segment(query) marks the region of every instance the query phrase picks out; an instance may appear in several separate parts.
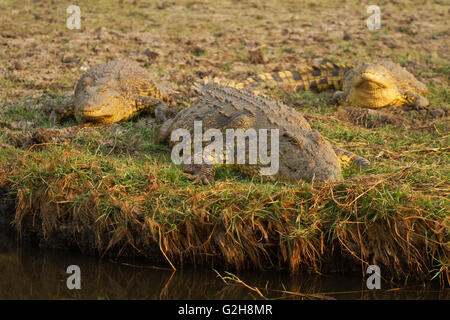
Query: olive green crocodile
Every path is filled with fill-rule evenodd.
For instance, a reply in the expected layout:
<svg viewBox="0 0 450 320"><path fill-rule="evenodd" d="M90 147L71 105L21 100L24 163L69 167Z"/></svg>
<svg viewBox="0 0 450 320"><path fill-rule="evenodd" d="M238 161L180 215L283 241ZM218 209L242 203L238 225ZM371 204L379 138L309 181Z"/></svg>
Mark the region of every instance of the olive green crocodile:
<svg viewBox="0 0 450 320"><path fill-rule="evenodd" d="M175 117L164 122L160 130L160 141L174 145L172 134L179 128L195 138L195 122L200 120L203 134L210 129L217 130L224 136L235 130L241 129L246 130L252 129L260 135L274 129L278 129L278 171L267 176L280 181L335 181L341 179L341 167L339 163L339 155L347 159L354 159L355 164L365 167L369 165L368 161L350 152L333 146L311 127L302 114L290 107L266 96L257 95L250 91L222 85L211 82L196 87L199 95L192 105L180 111ZM259 161L242 163L236 160L237 149L242 148L247 152L245 158L250 159L249 149L250 141L236 139L237 146L233 146L232 157L229 149L225 148L225 154L196 153L195 146L192 158L200 157L200 161L196 163L185 163L184 170L203 183L214 182L214 163L219 164L225 162L231 164L245 175L267 178L260 173L265 164ZM271 141L269 151L270 155L276 152L272 146ZM210 161L210 157L220 160ZM203 137L200 142L204 144ZM234 161L227 162L230 158Z"/></svg>
<svg viewBox="0 0 450 320"><path fill-rule="evenodd" d="M425 85L419 81L410 73L399 65L389 61L382 61L373 63L364 63L354 66L350 65L329 63L321 65L316 65L296 70L259 74L248 78L241 82L226 80L215 78L214 82L238 88L246 88L256 93L261 93L261 87L277 87L289 90L299 91L310 90L320 91L328 89L337 89L331 101L356 107L374 109L396 105L409 105L418 108L428 107L428 101L424 96L428 91Z"/></svg>
<svg viewBox="0 0 450 320"><path fill-rule="evenodd" d="M162 121L166 119L165 113L168 109L164 100L169 100L168 96L163 94L148 72L135 63L127 60L116 60L94 66L82 75L76 85L73 97L69 103L52 112L50 119L54 122L68 116L74 115L78 122L112 123L132 118L142 112L155 113L159 114L157 118Z"/></svg>
<svg viewBox="0 0 450 320"><path fill-rule="evenodd" d="M297 90L323 90L333 88L338 90L333 96L333 101L363 108L378 108L394 105L412 105L419 108L428 106L428 100L423 96L427 91L426 86L414 78L414 76L398 65L391 62L384 61L379 63L369 63L354 67L347 65L330 63L322 65L316 65L296 70L271 73L264 73L250 77L241 82L237 82L228 80L214 79L213 82L237 88L246 88L257 94L261 93L262 87L266 86ZM74 114L79 122L88 122L111 123L132 118L142 112L158 113L157 119L161 121L165 120L170 111L164 101L168 102L172 98L167 94L163 94L147 71L135 63L127 60L117 60L94 66L82 75L75 88L73 98L71 102L54 111L51 116L53 123L64 117ZM206 78L205 83L211 81Z"/></svg>

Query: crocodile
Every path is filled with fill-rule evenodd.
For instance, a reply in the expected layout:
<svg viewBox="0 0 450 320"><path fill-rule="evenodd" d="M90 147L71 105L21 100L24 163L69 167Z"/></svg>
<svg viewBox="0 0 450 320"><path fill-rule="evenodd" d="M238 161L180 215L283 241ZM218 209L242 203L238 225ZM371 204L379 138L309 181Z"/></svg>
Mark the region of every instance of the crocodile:
<svg viewBox="0 0 450 320"><path fill-rule="evenodd" d="M205 133L210 129L219 130L224 137L231 130L258 130L260 142L262 132L266 133L273 129L278 130L278 170L270 175L262 175L262 169L266 165L259 160L250 164L250 143L247 139L237 141L232 152L228 148L220 154L204 152L190 151L191 161L184 164L183 169L190 178L202 183L214 183L214 174L216 165L223 163L230 164L241 173L248 176L272 179L280 181L337 181L342 179L340 157L346 161L353 159L353 163L366 168L369 164L368 160L333 145L312 128L300 112L278 101L263 95L258 95L251 91L222 85L212 82L198 84L194 87L198 93L197 99L188 107L182 110L173 118L166 120L160 128L159 137L160 142L175 146L173 134L178 128L186 131L190 136L194 135L194 139L188 141L199 141L204 146L204 139L196 140L195 135L195 127L198 120L201 124L201 132ZM240 162L236 159L238 148L244 148L246 161ZM271 138L269 151L271 155L276 152L272 144L273 134ZM196 164L192 161L196 156L201 158ZM219 161L214 161L210 158L219 159Z"/></svg>
<svg viewBox="0 0 450 320"><path fill-rule="evenodd" d="M49 119L53 122L57 122L66 117L74 116L79 123L90 122L107 124L129 119L143 112L158 114L157 119L161 121L166 120L170 109L166 102L170 102L170 96L164 93L156 84L149 73L134 62L127 60L115 60L93 66L81 76L75 87L73 95L68 102L52 112Z"/></svg>
<svg viewBox="0 0 450 320"><path fill-rule="evenodd" d="M410 105L420 108L428 107L428 100L423 96L427 91L426 86L398 64L386 61L376 63L365 63L358 67L354 67L350 65L329 63L321 65L315 65L296 70L270 73L264 73L249 77L241 82L226 80L215 78L213 82L237 88L245 88L252 91L256 94L262 94L261 88L265 86L272 87L276 86L296 90L315 90L320 91L332 88L336 90L331 101L358 107L375 109L393 105ZM113 123L132 118L142 112L155 113L158 121L162 122L175 113L166 103L173 102L173 98L158 87L148 72L132 61L124 60L116 60L94 66L82 75L75 87L74 94L68 103L53 111L50 117L52 122L56 122L65 117L74 115L80 123L86 122ZM208 82L212 79L205 79L204 83Z"/></svg>
<svg viewBox="0 0 450 320"><path fill-rule="evenodd" d="M297 91L303 91L307 90L320 91L331 89L335 89L331 102L362 108L377 109L389 106L411 106L418 109L425 108L430 104L424 96L428 91L426 86L405 69L399 65L389 61L381 61L372 63L361 63L357 65L338 64L330 63L310 66L296 70L257 74L239 82L214 78L214 82L238 88L245 88L259 94L262 87L277 87ZM205 83L211 80L206 78Z"/></svg>

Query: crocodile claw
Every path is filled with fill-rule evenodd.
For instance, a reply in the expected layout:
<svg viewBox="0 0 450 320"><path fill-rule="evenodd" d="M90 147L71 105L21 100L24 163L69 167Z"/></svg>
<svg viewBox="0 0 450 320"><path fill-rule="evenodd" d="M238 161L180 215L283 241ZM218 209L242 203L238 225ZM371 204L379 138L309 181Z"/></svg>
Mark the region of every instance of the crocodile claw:
<svg viewBox="0 0 450 320"><path fill-rule="evenodd" d="M209 184L215 186L214 171L214 167L210 164L203 163L201 164L189 164L183 166L183 170L186 174L187 178L197 184L202 184L206 185Z"/></svg>

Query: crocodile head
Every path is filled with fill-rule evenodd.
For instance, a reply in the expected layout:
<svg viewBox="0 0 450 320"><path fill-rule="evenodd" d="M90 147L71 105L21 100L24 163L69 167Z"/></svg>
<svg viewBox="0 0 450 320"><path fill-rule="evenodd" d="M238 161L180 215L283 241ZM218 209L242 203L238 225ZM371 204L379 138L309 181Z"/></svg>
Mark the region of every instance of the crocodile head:
<svg viewBox="0 0 450 320"><path fill-rule="evenodd" d="M350 105L365 108L380 108L397 104L402 104L404 100L403 96L397 85L394 77L390 71L380 64L366 64L359 68L353 76L349 92L347 97L347 101Z"/></svg>
<svg viewBox="0 0 450 320"><path fill-rule="evenodd" d="M278 175L281 180L295 181L304 180L304 181L329 182L338 181L342 179L340 165L331 145L315 130L305 130L298 128L291 128L287 131L283 130L280 134L279 141L280 165Z"/></svg>
<svg viewBox="0 0 450 320"><path fill-rule="evenodd" d="M75 116L78 122L82 122L113 123L121 120L127 117L127 108L123 108L122 96L116 89L118 86L114 79L94 79L88 75L82 77L77 84L75 90L75 97L74 101L75 107Z"/></svg>

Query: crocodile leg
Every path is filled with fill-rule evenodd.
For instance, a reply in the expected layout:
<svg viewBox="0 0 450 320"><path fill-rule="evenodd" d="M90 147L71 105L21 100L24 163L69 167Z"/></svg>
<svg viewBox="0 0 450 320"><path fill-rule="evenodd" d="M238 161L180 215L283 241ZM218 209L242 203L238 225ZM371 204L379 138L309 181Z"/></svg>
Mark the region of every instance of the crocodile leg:
<svg viewBox="0 0 450 320"><path fill-rule="evenodd" d="M168 114L170 114L169 108L167 104L163 102L161 102L156 106L155 113L155 117L158 123L163 123L168 120Z"/></svg>
<svg viewBox="0 0 450 320"><path fill-rule="evenodd" d="M189 179L194 181L194 183L207 184L215 185L215 177L214 179L215 172L214 165L203 162L200 164L188 164L183 165L183 170L186 174Z"/></svg>
<svg viewBox="0 0 450 320"><path fill-rule="evenodd" d="M429 106L429 101L423 96L417 93L413 93L408 91L405 94L406 99L410 105L412 105L416 110L425 109Z"/></svg>
<svg viewBox="0 0 450 320"><path fill-rule="evenodd" d="M202 158L202 164L187 164L183 165L183 170L187 175L189 179L194 181L194 183L208 184L215 185L215 169L214 165L218 165L216 161L222 161L215 158L213 153L206 155L202 153L196 156ZM252 126L253 119L244 114L237 113L232 117L231 121L226 124L227 128L241 129L245 130ZM226 150L224 154L219 156L222 160L226 159Z"/></svg>
<svg viewBox="0 0 450 320"><path fill-rule="evenodd" d="M59 107L57 109L53 110L52 111L49 117L49 121L54 125L58 123L62 120L66 118L73 117L74 115L74 100L72 96L71 98Z"/></svg>
<svg viewBox="0 0 450 320"><path fill-rule="evenodd" d="M337 90L339 91L335 91L327 103L335 105L336 104L341 105L345 101L347 94L343 91Z"/></svg>
<svg viewBox="0 0 450 320"><path fill-rule="evenodd" d="M141 111L154 114L156 119L158 123L162 123L168 119L169 108L166 103L159 99L153 97L147 96L139 96L135 102L137 111Z"/></svg>
<svg viewBox="0 0 450 320"><path fill-rule="evenodd" d="M173 119L169 119L163 123L160 128L158 137L157 141L161 144L168 142L169 137L171 133L171 126L174 120Z"/></svg>
<svg viewBox="0 0 450 320"><path fill-rule="evenodd" d="M369 160L357 155L354 153L338 147L334 145L332 145L333 149L335 152L342 167L346 167L352 165L354 165L360 168L367 168L371 165L370 164Z"/></svg>

